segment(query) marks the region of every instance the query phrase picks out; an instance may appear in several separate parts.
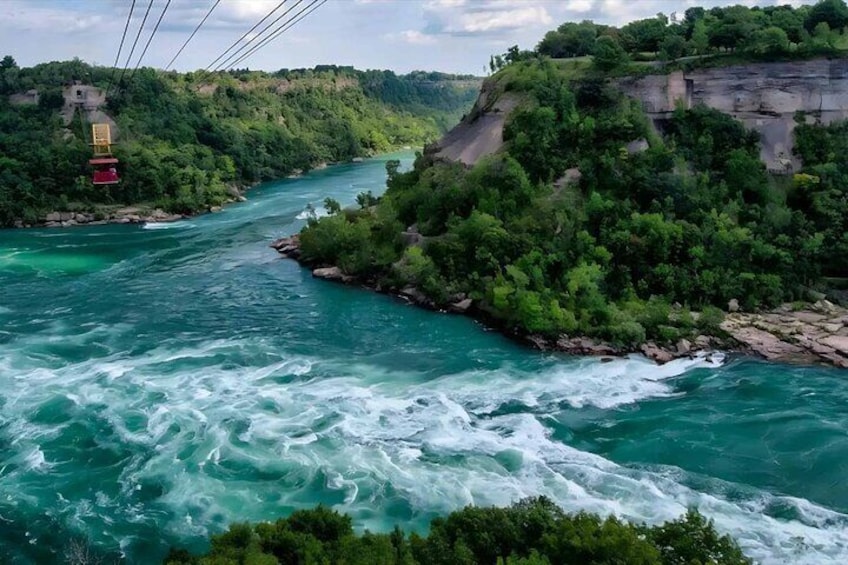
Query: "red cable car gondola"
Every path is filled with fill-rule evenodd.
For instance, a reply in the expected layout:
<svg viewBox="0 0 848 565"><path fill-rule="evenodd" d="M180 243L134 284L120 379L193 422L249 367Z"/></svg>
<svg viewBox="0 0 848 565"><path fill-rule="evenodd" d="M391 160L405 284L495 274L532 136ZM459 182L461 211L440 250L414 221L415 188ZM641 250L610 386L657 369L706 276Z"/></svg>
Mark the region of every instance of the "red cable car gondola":
<svg viewBox="0 0 848 565"><path fill-rule="evenodd" d="M93 185L110 185L120 183L120 178L117 172L118 159L113 157L111 149L111 136L109 124L92 124L92 142L94 157L88 162L95 168L92 178Z"/></svg>

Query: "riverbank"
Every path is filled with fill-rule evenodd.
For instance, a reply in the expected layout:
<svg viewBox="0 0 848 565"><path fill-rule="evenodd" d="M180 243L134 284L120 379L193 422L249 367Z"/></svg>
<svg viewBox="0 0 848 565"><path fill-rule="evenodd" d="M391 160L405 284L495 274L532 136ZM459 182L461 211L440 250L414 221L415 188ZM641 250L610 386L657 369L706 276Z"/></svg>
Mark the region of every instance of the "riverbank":
<svg viewBox="0 0 848 565"><path fill-rule="evenodd" d="M538 335L517 334L504 328L483 308L469 297L459 296L443 311L416 288L388 289L346 274L337 266L312 268L312 276L325 280L358 286L377 292L394 295L420 307L470 316L502 332L509 337L543 351L556 351L571 354L613 358L633 353L639 353L661 365L675 359L692 357L719 351L759 357L771 361L799 364L823 364L848 369L848 309L823 300L810 304L787 304L768 312L729 312L720 326L725 335L698 335L692 339L681 339L674 344L660 344L648 342L636 346L624 347L583 336L563 336L553 339ZM299 234L275 240L270 246L283 256L300 262Z"/></svg>
<svg viewBox="0 0 848 565"><path fill-rule="evenodd" d="M55 210L46 214L36 222L29 223L17 219L11 227L19 229L34 228L63 228L77 226L93 226L111 224L128 224L169 223L196 216L220 211L229 204L246 201L245 192L261 183L256 182L246 186L229 185L231 197L220 206L213 206L188 213L171 213L156 207L144 204L122 205L97 205L90 209L70 211ZM310 171L320 171L343 162L319 162L307 171L297 168L283 178L291 180L301 178ZM347 163L360 163L380 155L369 155L362 157L355 157ZM394 149L387 154L402 150L411 150L411 146L405 145Z"/></svg>
<svg viewBox="0 0 848 565"><path fill-rule="evenodd" d="M125 206L119 205L97 205L93 209L81 211L53 211L46 214L36 223L26 223L19 219L14 223L13 228L43 228L104 225L109 224L129 224L168 223L203 214L221 211L224 206L236 202L243 202L248 199L241 193L255 185L240 188L230 187L231 198L225 201L222 206L212 206L189 213L171 213L157 207L142 204Z"/></svg>

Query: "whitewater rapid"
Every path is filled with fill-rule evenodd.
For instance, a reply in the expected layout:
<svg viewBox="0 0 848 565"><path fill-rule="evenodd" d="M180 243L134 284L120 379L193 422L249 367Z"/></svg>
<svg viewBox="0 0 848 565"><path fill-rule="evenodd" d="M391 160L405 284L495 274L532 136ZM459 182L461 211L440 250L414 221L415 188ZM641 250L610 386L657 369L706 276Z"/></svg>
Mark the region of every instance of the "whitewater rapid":
<svg viewBox="0 0 848 565"><path fill-rule="evenodd" d="M39 541L58 544L69 535L82 536L96 547L139 563L164 554L170 544L202 549L208 537L234 521L271 519L321 502L352 516L357 528L385 531L396 525L422 532L431 518L471 504L503 506L529 496L546 495L570 511L586 510L654 524L673 519L694 506L739 540L748 555L763 563L848 563L848 527L844 489L822 473L846 455L844 405L848 392L832 369L794 369L720 357L679 360L659 367L637 356L607 362L527 351L464 318L421 311L387 297L314 280L293 262L278 259L267 243L300 227L308 203L317 209L326 196L350 203L358 191L382 182L382 162L327 171L260 189L246 202L218 214L165 225L67 230L2 233L0 322L0 521L10 525L0 547L9 562L31 563ZM771 455L755 461L745 457L760 449ZM734 446L730 433L739 433L746 445ZM808 466L789 472L787 464L795 460ZM788 443L797 429L806 438Z"/></svg>

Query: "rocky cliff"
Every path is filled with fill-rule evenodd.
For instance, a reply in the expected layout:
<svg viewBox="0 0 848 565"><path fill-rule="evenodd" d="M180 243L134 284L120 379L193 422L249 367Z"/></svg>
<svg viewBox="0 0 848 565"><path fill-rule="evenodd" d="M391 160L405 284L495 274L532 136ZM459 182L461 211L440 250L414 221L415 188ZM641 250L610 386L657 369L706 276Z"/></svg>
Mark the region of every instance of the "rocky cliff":
<svg viewBox="0 0 848 565"><path fill-rule="evenodd" d="M658 125L673 112L678 103L690 108L695 105L702 104L729 114L761 134L761 158L772 172L789 172L801 165L792 154L796 112L804 112L809 122L819 121L825 124L848 118L848 59L752 64L622 79L617 84L627 95L642 101L644 110Z"/></svg>
<svg viewBox="0 0 848 565"><path fill-rule="evenodd" d="M470 166L474 165L479 159L497 152L503 147L503 130L509 114L518 106L523 97L515 93L502 93L498 94L491 81L487 81L483 86L476 102L470 113L464 117L462 121L445 135L439 142L429 149L434 153L436 158L452 161L458 161Z"/></svg>
<svg viewBox="0 0 848 565"><path fill-rule="evenodd" d="M702 104L729 114L760 133L762 141L761 159L773 173L790 173L801 165L793 154L795 118L797 112L805 112L807 121L826 124L848 118L848 59L823 60L750 64L620 79L615 82L625 94L641 101L645 111L659 129L679 103L688 108ZM503 145L502 133L510 112L518 106L522 96L516 93L496 94L491 78L483 87L473 111L438 143L430 149L436 157L472 165L485 156L499 151Z"/></svg>

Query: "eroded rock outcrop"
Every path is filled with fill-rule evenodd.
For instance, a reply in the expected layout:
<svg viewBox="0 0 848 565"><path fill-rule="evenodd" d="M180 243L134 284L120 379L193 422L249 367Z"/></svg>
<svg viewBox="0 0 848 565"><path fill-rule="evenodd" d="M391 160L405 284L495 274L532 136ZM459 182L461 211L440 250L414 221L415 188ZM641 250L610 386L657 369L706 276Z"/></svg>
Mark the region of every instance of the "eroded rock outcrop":
<svg viewBox="0 0 848 565"><path fill-rule="evenodd" d="M769 360L802 363L825 363L848 369L848 309L833 305L824 299L813 304L797 309L788 304L771 312L759 313L730 313L720 326L746 350Z"/></svg>
<svg viewBox="0 0 848 565"><path fill-rule="evenodd" d="M659 124L670 116L679 103L688 108L701 104L733 116L761 135L761 159L772 172L789 172L801 165L793 155L795 119L796 112L806 113L808 121L818 121L825 124L848 118L848 59L820 60L761 63L693 70L688 72L679 71L666 75L652 75L619 79L616 84L629 96L641 101L645 112Z"/></svg>
<svg viewBox="0 0 848 565"><path fill-rule="evenodd" d="M473 109L467 117L451 130L438 142L427 150L437 159L460 162L472 167L482 158L500 151L504 144L503 135L504 126L509 115L522 102L522 97L514 93L499 93L494 83L485 82Z"/></svg>

